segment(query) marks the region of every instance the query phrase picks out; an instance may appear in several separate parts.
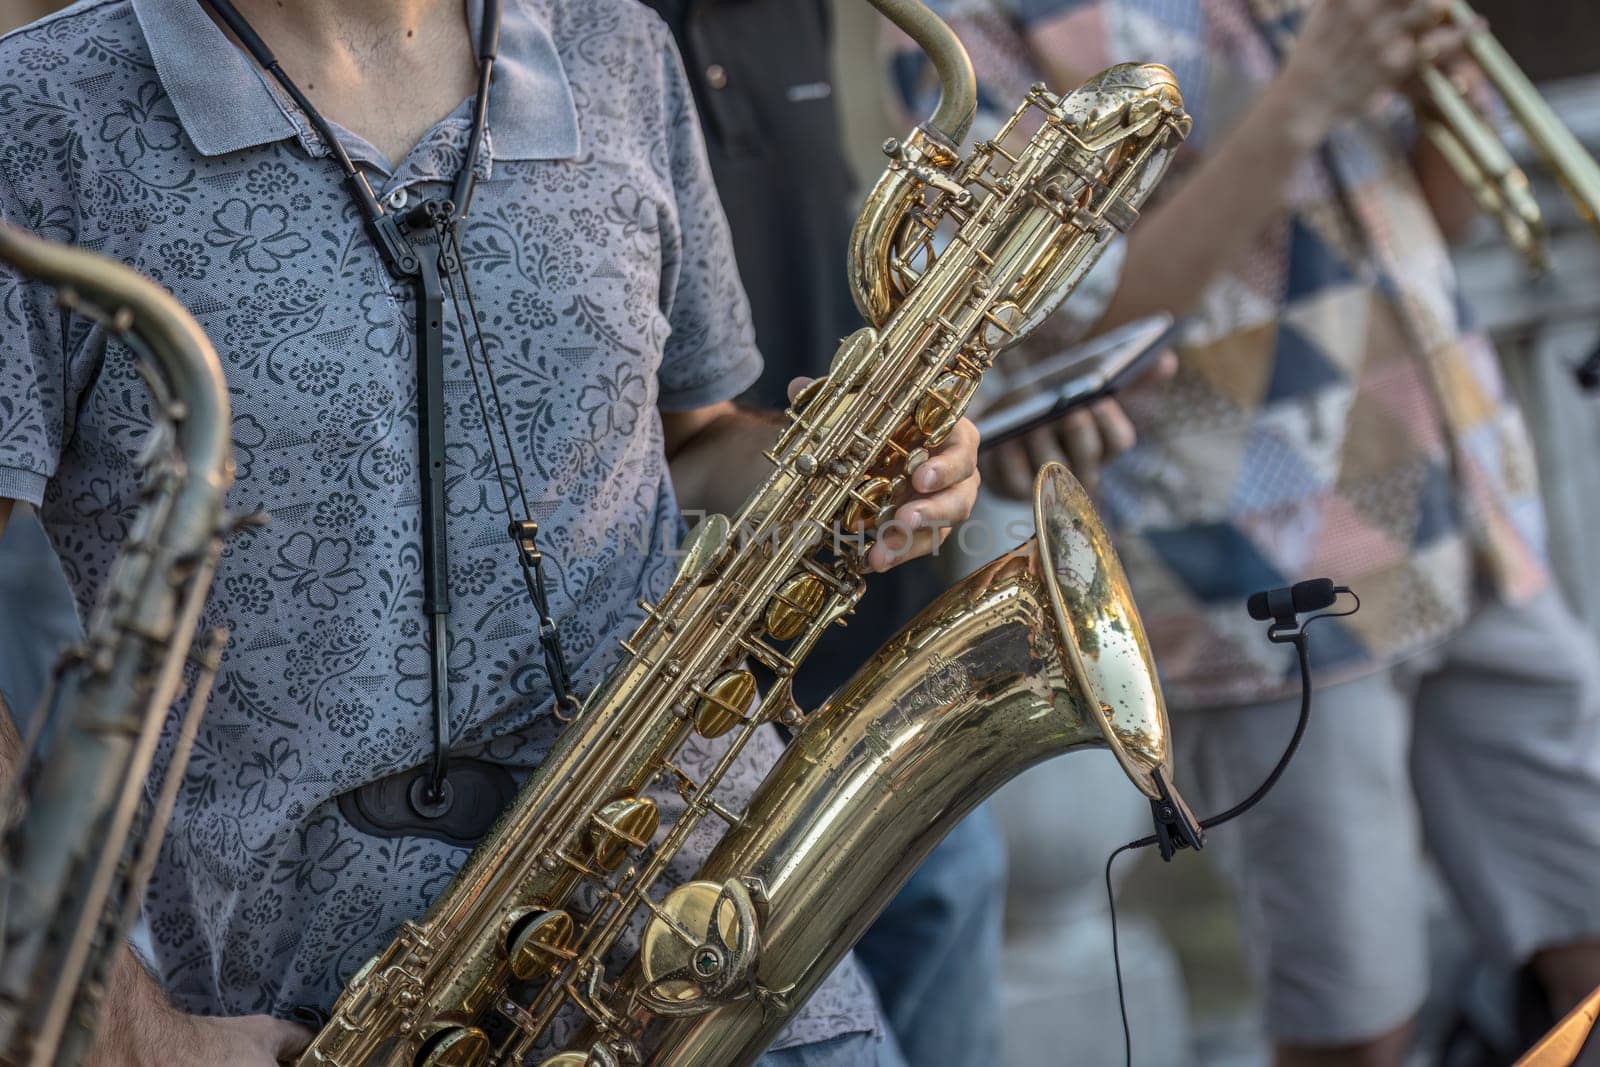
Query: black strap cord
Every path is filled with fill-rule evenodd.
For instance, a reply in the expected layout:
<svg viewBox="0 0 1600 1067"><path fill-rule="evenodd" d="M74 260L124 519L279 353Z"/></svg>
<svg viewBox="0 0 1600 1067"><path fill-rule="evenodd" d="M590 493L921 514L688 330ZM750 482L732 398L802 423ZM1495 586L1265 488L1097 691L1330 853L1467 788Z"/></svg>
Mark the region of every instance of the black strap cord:
<svg viewBox="0 0 1600 1067"><path fill-rule="evenodd" d="M540 640L559 713L569 714L577 705L549 605L531 512L460 252L458 229L470 206L476 182L476 166L486 129L489 98L500 28L501 0L484 0L476 52L478 75L467 147L448 200L429 199L400 216L388 214L326 120L284 70L268 46L229 0L201 0L284 90L312 126L343 173L380 257L393 277L413 283L416 293L418 452L422 521L423 609L429 620L434 753L429 775L412 803L421 814L441 814L448 809L448 750L451 738L448 666L448 617L450 612L445 494L444 295L448 291L460 328L485 426L492 426L472 350L475 346L494 397L496 417L517 487L523 518L515 518L493 431L490 437L498 481L524 580L539 617ZM458 276L469 307L472 330L468 330L454 277ZM412 237L431 237L420 246Z"/></svg>
<svg viewBox="0 0 1600 1067"><path fill-rule="evenodd" d="M524 584L538 616L539 638L558 718L568 722L579 706L573 693L571 679L549 605L549 599L542 566L543 556L537 546L538 523L534 520L522 473L482 331L469 276L463 267L458 224L453 220L440 226L439 238L446 266L445 276L466 349L468 364L481 417L488 432L488 441L508 527L508 534L516 549ZM503 443L522 517L514 510L495 430ZM481 379L487 379L496 419L491 420ZM460 277L461 293L457 293L454 277ZM464 295L467 314L463 315L462 298ZM484 368L480 379L479 360Z"/></svg>
<svg viewBox="0 0 1600 1067"><path fill-rule="evenodd" d="M1313 689L1307 630L1320 619L1350 616L1360 609L1360 599L1349 587L1337 586L1329 579L1313 579L1290 587L1256 594L1250 598L1249 613L1259 621L1272 620L1267 633L1269 642L1294 645L1301 681L1301 703L1296 726L1284 751L1265 779L1245 798L1224 811L1199 821L1200 841L1204 832L1232 821L1258 804L1279 781L1301 744L1309 723ZM1131 1033L1127 1014L1112 875L1113 864L1121 854L1160 844L1163 859L1170 861L1174 852L1188 843L1179 840L1175 848L1167 825L1174 819L1173 813L1163 811L1162 801L1153 801L1158 832L1118 846L1107 858L1104 875L1112 940L1112 952L1123 1038L1125 1063L1131 1067ZM1354 604L1342 612L1327 611L1341 595L1348 595ZM1297 618L1304 611L1318 611L1302 623ZM1166 785L1157 774L1156 780L1165 797Z"/></svg>

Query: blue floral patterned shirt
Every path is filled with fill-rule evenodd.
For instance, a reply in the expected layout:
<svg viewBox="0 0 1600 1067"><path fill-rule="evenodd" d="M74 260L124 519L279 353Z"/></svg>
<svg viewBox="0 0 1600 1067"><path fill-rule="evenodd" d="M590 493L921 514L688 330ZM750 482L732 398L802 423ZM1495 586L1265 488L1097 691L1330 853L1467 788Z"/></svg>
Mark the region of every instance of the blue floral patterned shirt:
<svg viewBox="0 0 1600 1067"><path fill-rule="evenodd" d="M330 156L304 119L190 0L87 0L0 41L0 213L42 234L109 254L157 278L195 314L219 350L232 397L238 479L228 501L233 512L269 511L272 524L229 541L205 615L232 637L144 906L160 977L178 1004L195 1012L233 1014L330 1005L343 981L445 887L467 852L429 837L365 837L342 818L334 798L364 783L425 762L431 753L430 680L421 604L412 292L385 273ZM593 688L638 620L636 600L660 596L674 566L662 543L680 526L657 409L691 409L738 395L761 369L683 71L664 25L631 0L517 0L507 3L474 211L463 232L465 259L541 534L554 613L580 692ZM87 320L56 310L45 287L0 273L0 495L37 503L83 611L93 598L137 505L135 460L151 420L128 350ZM450 615L449 676L454 752L521 768L535 767L557 731L530 609L509 545L482 421L453 322L445 342ZM390 207L445 193L466 144L466 104L434 126L397 166L352 133L339 136ZM779 1044L876 1028L874 1001L851 963L834 975ZM732 777L734 802L752 788L779 742L766 736ZM686 878L709 843L701 838L673 874Z"/></svg>

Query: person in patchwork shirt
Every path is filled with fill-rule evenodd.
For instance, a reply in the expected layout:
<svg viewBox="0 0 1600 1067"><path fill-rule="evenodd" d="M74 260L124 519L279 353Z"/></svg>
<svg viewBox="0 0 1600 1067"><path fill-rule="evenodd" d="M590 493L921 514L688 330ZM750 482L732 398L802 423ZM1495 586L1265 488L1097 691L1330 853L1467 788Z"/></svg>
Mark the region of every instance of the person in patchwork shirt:
<svg viewBox="0 0 1600 1067"><path fill-rule="evenodd" d="M1407 96L1419 61L1452 62L1461 35L1440 28L1436 0L937 0L973 54L987 109L1008 111L1037 79L1064 90L1116 61L1160 61L1174 69L1195 124L1181 158L1130 235L1120 284L1100 325L1108 327L1160 310L1189 316L1176 377L1125 401L1140 444L1101 473L1099 492L1156 651L1192 804L1206 812L1234 803L1260 782L1285 746L1299 700L1295 663L1242 610L1249 593L1324 574L1355 588L1364 604L1356 616L1320 623L1311 642L1318 692L1308 736L1292 768L1260 807L1212 839L1235 883L1279 1064L1401 1064L1428 981L1423 847L1430 851L1485 950L1526 969L1559 1014L1600 984L1600 686L1593 642L1549 586L1536 474L1524 426L1487 343L1462 306L1446 240L1472 218L1471 199L1416 129ZM926 67L903 50L892 68L902 98L924 102Z"/></svg>

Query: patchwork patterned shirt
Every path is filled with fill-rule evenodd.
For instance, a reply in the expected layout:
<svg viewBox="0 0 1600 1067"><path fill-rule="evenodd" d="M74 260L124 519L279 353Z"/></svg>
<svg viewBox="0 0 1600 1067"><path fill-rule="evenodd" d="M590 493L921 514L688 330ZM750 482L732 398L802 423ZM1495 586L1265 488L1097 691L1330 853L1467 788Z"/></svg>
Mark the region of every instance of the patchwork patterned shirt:
<svg viewBox="0 0 1600 1067"><path fill-rule="evenodd" d="M1263 700L1298 690L1294 659L1266 641L1242 608L1250 592L1324 574L1355 588L1364 600L1359 615L1321 623L1311 645L1320 683L1378 668L1441 638L1464 621L1481 587L1508 599L1522 599L1544 586L1543 522L1531 447L1490 345L1469 324L1447 248L1407 161L1406 108L1395 101L1341 127L1296 177L1288 214L1265 230L1207 292L1180 347L1181 371L1165 389L1127 400L1141 443L1103 473L1100 492L1154 645L1169 701L1177 707ZM1229 133L1276 71L1310 0L943 0L937 4L972 51L985 109L1007 113L1042 74L1029 42L1044 33L1063 50L1049 65L1088 74L1120 61L1159 61L1173 68L1196 124L1156 202ZM907 51L896 67L901 95L920 99L928 83L925 69Z"/></svg>
<svg viewBox="0 0 1600 1067"><path fill-rule="evenodd" d="M190 0L88 0L0 42L0 213L48 237L98 250L154 276L195 314L219 350L231 395L238 478L228 502L236 514L265 508L273 522L229 541L205 613L232 636L144 906L161 980L184 1009L224 1015L329 1005L355 969L441 893L467 852L430 837L371 838L344 820L334 797L431 757L430 679L420 580L413 293L382 267L337 169L305 120ZM631 0L510 0L505 9L478 190L463 234L464 258L541 535L554 614L581 693L595 686L638 621L638 599L659 600L676 562L664 547L681 522L664 454L659 408L689 409L738 395L761 369L685 77L664 24ZM92 601L138 504L135 459L150 429L149 403L126 348L86 319L56 310L47 288L0 272L0 495L36 502L82 608ZM450 638L448 659L454 752L525 770L537 765L558 729L528 600L510 546L486 436L453 315L445 315ZM339 136L391 208L447 191L465 147L468 113L464 103L394 166L355 135ZM803 1043L876 1027L874 1000L852 962L844 965L779 1041ZM780 744L764 735L731 775L730 803L741 804ZM687 878L709 845L701 836L673 868ZM695 750L686 761L705 767L715 753ZM666 818L682 805L659 797Z"/></svg>

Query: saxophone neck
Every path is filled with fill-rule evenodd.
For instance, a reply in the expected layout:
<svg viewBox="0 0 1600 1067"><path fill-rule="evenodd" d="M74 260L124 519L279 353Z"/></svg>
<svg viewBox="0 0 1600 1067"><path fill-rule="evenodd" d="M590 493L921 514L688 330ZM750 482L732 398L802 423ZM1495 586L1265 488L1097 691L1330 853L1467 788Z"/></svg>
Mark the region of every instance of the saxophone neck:
<svg viewBox="0 0 1600 1067"><path fill-rule="evenodd" d="M919 0L868 0L880 13L915 42L925 52L936 71L940 84L940 96L935 111L922 127L952 150L965 138L976 113L976 79L969 56L957 36L943 20Z"/></svg>

